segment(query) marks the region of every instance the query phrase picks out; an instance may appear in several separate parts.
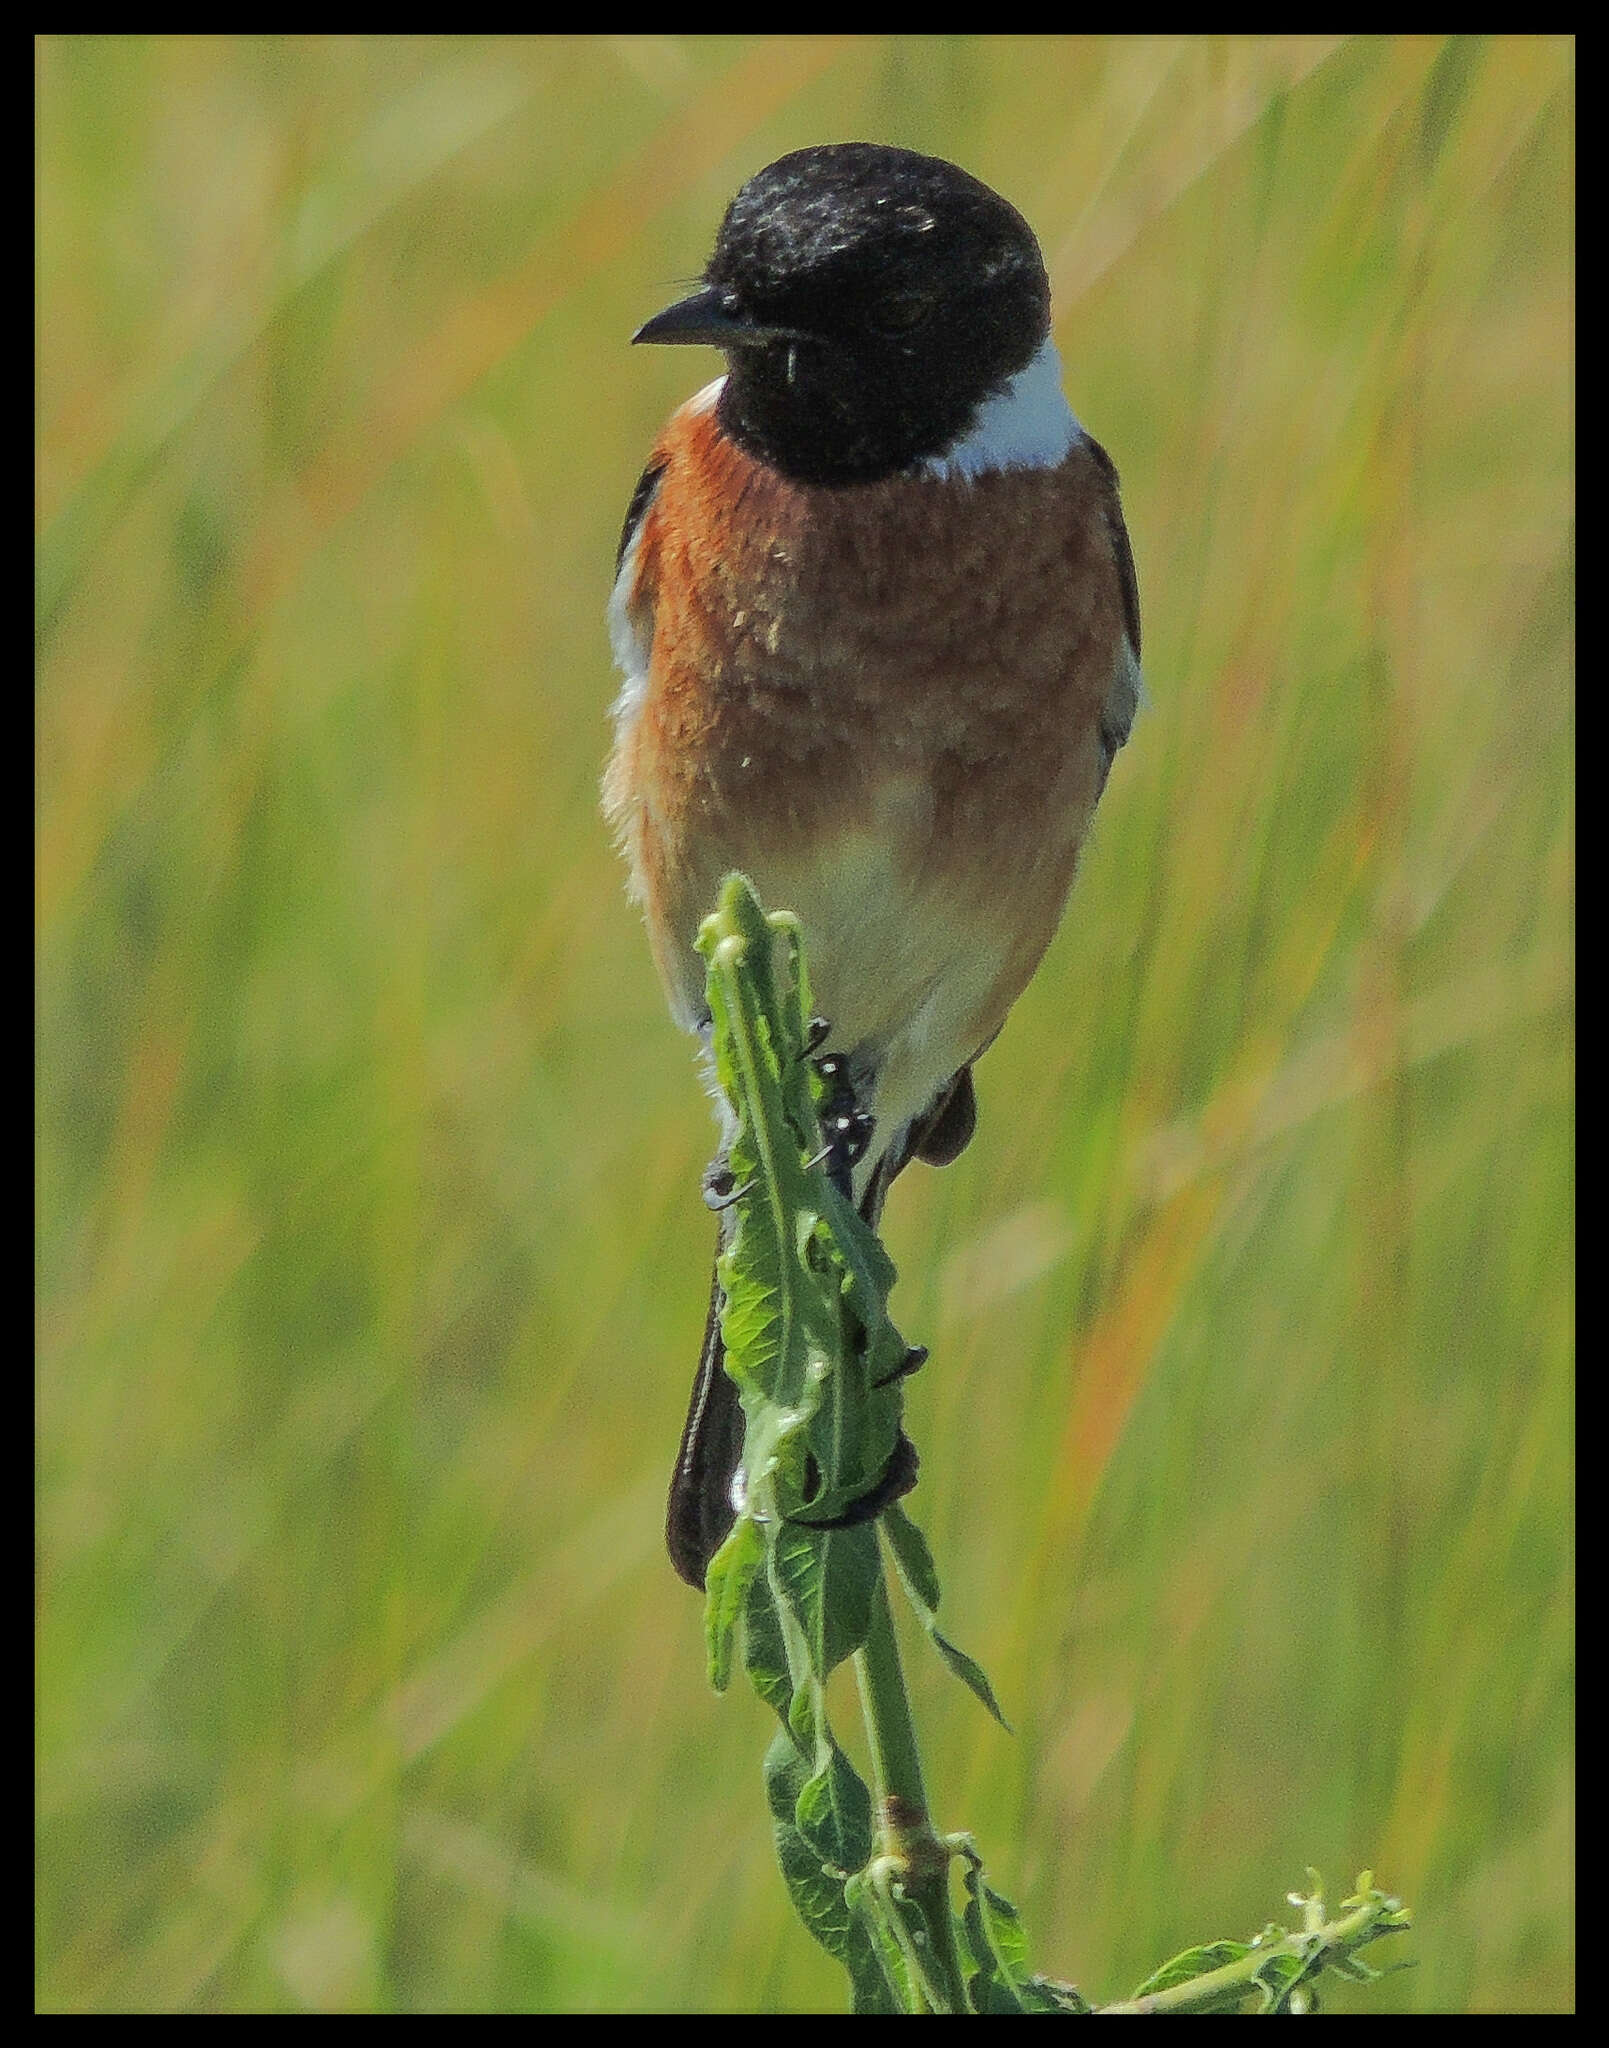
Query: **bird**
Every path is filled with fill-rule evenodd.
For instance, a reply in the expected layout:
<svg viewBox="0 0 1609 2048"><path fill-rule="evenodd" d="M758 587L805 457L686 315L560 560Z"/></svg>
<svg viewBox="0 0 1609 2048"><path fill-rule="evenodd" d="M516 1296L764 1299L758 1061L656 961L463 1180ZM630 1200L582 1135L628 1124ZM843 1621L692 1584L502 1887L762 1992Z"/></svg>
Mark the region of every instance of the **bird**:
<svg viewBox="0 0 1609 2048"><path fill-rule="evenodd" d="M1033 229L1006 199L951 161L876 142L836 142L794 150L749 177L727 207L698 286L641 325L633 342L719 349L726 370L672 413L631 496L618 547L608 626L621 682L602 796L674 1020L709 1045L710 1021L694 936L729 870L747 873L765 904L798 916L833 1082L856 1107L838 1121L859 1135L839 1170L874 1228L890 1182L912 1158L945 1165L970 1141L977 1113L972 1072L1056 934L1092 815L1141 702L1141 627L1135 566L1113 462L1068 406L1052 331L1049 277ZM674 1569L698 1588L742 1501L742 1411L722 1361L717 1278L670 1494L665 1535ZM866 1517L914 1481L915 1455L904 1446ZM719 1155L705 1197L720 1208Z"/></svg>

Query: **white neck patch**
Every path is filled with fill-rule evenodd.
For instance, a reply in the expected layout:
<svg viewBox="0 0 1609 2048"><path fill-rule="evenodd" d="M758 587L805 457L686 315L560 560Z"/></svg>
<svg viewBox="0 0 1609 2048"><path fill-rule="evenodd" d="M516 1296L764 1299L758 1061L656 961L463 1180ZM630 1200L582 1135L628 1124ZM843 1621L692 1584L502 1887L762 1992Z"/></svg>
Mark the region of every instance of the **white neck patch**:
<svg viewBox="0 0 1609 2048"><path fill-rule="evenodd" d="M922 464L923 472L941 478L971 478L992 471L1016 468L1052 468L1060 464L1084 433L1062 393L1060 356L1048 335L1033 360L1013 377L1003 392L982 402L970 427L949 449Z"/></svg>

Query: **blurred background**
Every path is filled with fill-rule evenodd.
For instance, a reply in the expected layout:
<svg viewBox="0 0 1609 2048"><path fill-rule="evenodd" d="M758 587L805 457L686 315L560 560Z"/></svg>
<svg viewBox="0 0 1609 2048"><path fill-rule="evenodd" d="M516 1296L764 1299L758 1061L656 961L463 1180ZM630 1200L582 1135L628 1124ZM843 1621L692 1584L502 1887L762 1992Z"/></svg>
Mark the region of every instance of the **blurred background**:
<svg viewBox="0 0 1609 2048"><path fill-rule="evenodd" d="M938 1821L973 1831L1045 1969L1113 1998L1179 1947L1260 1928L1316 1864L1338 1899L1365 1865L1414 1905L1416 1969L1333 1997L1346 2010L1562 2009L1573 2002L1572 1562L1574 53L1570 40L43 39L37 43L38 2004L51 2010L841 2009L843 1980L794 1922L774 1866L759 1777L768 1711L706 1689L699 1609L662 1554L662 1500L704 1312L711 1228L697 1189L713 1133L688 1046L670 1027L596 802L613 689L603 621L620 518L658 423L716 364L626 342L703 262L730 193L778 153L823 139L883 139L958 159L1026 213L1047 251L1070 401L1121 467L1144 604L1149 704L1115 769L1062 934L979 1074L980 1135L955 1167L902 1179L887 1223L901 1327L933 1351L907 1402L949 1631L987 1666L1016 1732L1004 1735L918 1645L910 1654Z"/></svg>

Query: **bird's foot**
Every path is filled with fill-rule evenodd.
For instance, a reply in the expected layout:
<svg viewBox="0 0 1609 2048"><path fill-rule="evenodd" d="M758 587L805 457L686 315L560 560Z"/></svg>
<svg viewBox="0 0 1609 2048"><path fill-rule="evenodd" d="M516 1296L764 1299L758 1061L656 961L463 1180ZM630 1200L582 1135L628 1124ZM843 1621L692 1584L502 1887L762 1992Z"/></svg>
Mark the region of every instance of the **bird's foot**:
<svg viewBox="0 0 1609 2048"><path fill-rule="evenodd" d="M740 1187L726 1155L723 1151L713 1159L703 1172L701 1183L702 1196L706 1206L717 1213L728 1208L750 1190L754 1184L753 1179Z"/></svg>
<svg viewBox="0 0 1609 2048"><path fill-rule="evenodd" d="M828 1175L845 1199L852 1199L852 1170L867 1153L875 1128L875 1118L859 1105L846 1055L818 1052L830 1034L831 1026L823 1017L811 1019L804 1048L827 1092L817 1112L826 1147L822 1155Z"/></svg>

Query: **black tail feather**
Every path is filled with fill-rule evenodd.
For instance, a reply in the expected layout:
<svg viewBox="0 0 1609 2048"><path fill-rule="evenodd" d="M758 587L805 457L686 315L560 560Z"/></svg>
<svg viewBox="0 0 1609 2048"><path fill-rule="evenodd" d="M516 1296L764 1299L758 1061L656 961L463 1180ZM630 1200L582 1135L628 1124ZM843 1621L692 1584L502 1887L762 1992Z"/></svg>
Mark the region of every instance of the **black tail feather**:
<svg viewBox="0 0 1609 2048"><path fill-rule="evenodd" d="M666 1527L667 1549L676 1572L688 1585L702 1592L709 1563L729 1531L736 1516L730 1492L743 1455L744 1422L737 1387L724 1371L724 1350L720 1327L721 1289L714 1278L704 1338L669 1493Z"/></svg>

